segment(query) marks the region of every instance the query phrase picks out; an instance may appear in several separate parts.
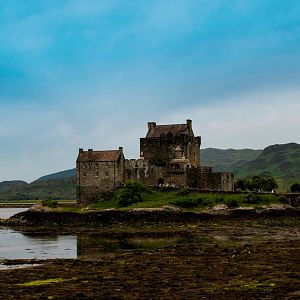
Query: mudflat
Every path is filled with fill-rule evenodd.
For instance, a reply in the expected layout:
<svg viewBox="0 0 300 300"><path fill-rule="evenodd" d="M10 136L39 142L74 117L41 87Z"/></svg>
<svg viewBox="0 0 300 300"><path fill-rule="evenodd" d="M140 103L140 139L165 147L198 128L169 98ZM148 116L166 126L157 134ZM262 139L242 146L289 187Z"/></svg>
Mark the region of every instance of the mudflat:
<svg viewBox="0 0 300 300"><path fill-rule="evenodd" d="M116 223L104 226L50 229L71 233L80 232L81 237L95 235L114 238L126 244L122 251L108 252L98 251L93 242L86 243L81 239L78 244L77 259L27 260L11 260L3 261L4 265L27 264L26 268L0 270L0 299L168 299L300 299L300 222L298 216L273 216L256 218L212 218L208 220L194 220L193 222L143 223L134 224ZM128 240L140 241L143 237L164 239L169 238L167 243L162 242L150 247L130 247ZM46 228L26 227L26 231L48 230Z"/></svg>

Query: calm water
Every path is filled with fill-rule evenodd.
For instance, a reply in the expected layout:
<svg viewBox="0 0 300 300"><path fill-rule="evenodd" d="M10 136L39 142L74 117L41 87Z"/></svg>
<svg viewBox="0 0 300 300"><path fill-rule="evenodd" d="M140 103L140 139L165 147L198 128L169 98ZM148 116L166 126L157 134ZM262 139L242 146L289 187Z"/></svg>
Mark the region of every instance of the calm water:
<svg viewBox="0 0 300 300"><path fill-rule="evenodd" d="M31 233L20 232L6 227L0 227L0 264L2 259L48 259L63 258L72 259L76 258L85 259L96 259L108 254L137 250L146 250L164 247L172 245L176 243L178 239L177 237L169 237L147 238L143 237L121 238L109 238L101 236L101 234L90 234L70 235Z"/></svg>
<svg viewBox="0 0 300 300"><path fill-rule="evenodd" d="M28 208L0 208L0 219L7 219L12 216L18 213L28 210Z"/></svg>
<svg viewBox="0 0 300 300"><path fill-rule="evenodd" d="M77 258L77 237L70 235L50 235L32 234L22 233L9 228L0 228L0 259L40 259L63 258Z"/></svg>

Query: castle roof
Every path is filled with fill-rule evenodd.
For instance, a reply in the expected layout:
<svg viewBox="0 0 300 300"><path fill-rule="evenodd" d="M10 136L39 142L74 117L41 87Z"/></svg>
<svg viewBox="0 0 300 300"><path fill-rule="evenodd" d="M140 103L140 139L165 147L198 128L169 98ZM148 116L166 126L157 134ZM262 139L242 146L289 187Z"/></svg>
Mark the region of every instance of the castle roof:
<svg viewBox="0 0 300 300"><path fill-rule="evenodd" d="M146 136L146 138L158 138L162 135L168 135L166 134L171 133L174 135L180 135L182 134L187 135L191 134L189 132L189 128L187 124L171 124L169 125L156 125L152 127L150 127Z"/></svg>
<svg viewBox="0 0 300 300"><path fill-rule="evenodd" d="M118 150L109 150L105 151L84 151L80 152L77 160L81 162L85 161L89 161L106 162L118 161L122 153L122 151Z"/></svg>

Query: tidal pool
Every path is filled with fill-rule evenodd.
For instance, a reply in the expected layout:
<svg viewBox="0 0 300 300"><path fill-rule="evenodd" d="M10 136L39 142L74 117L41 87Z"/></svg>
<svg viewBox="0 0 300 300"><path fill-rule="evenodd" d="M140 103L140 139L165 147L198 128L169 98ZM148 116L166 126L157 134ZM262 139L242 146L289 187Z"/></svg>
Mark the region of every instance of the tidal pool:
<svg viewBox="0 0 300 300"><path fill-rule="evenodd" d="M69 259L76 259L74 258L95 260L106 255L114 254L129 251L146 251L170 246L176 244L180 238L172 236L146 237L135 236L128 238L115 238L103 237L101 233L87 234L89 233L81 234L65 235L53 233L45 233L25 232L17 231L13 229L5 227L0 227L0 260L11 259L54 259L58 258Z"/></svg>
<svg viewBox="0 0 300 300"><path fill-rule="evenodd" d="M46 234L22 233L9 228L0 227L0 259L43 259L66 258L77 258L77 237L72 235L60 235Z"/></svg>

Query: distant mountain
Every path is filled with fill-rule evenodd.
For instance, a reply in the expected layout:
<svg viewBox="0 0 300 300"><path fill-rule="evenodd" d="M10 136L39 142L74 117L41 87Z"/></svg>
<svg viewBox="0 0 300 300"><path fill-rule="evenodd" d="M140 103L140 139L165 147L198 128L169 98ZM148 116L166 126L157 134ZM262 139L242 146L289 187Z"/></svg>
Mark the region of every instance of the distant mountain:
<svg viewBox="0 0 300 300"><path fill-rule="evenodd" d="M213 167L213 170L217 172L233 172L233 173L246 163L251 161L257 158L261 154L263 150L243 149L239 150L233 149L227 149L225 150L213 148L207 148L205 149L201 149L201 164Z"/></svg>
<svg viewBox="0 0 300 300"><path fill-rule="evenodd" d="M28 185L29 184L24 181L16 180L12 180L14 181L6 181L0 182L0 191L3 191L9 189L13 187L23 187Z"/></svg>
<svg viewBox="0 0 300 300"><path fill-rule="evenodd" d="M27 200L42 199L40 200L49 199L76 199L76 180L73 176L68 178L60 179L54 179L42 181L36 181L29 184L25 182L18 182L14 181L8 182L0 182L0 200Z"/></svg>
<svg viewBox="0 0 300 300"><path fill-rule="evenodd" d="M39 181L44 181L52 179L62 179L71 177L76 176L76 169L74 168L72 169L62 171L47 175L41 177L36 180L36 182Z"/></svg>
<svg viewBox="0 0 300 300"><path fill-rule="evenodd" d="M238 177L242 177L249 176L261 173L269 173L273 176L279 178L287 179L288 178L300 178L300 145L295 143L291 143L287 144L278 144L270 146L264 149L262 153L255 159L251 161L246 163L236 170L235 175Z"/></svg>

